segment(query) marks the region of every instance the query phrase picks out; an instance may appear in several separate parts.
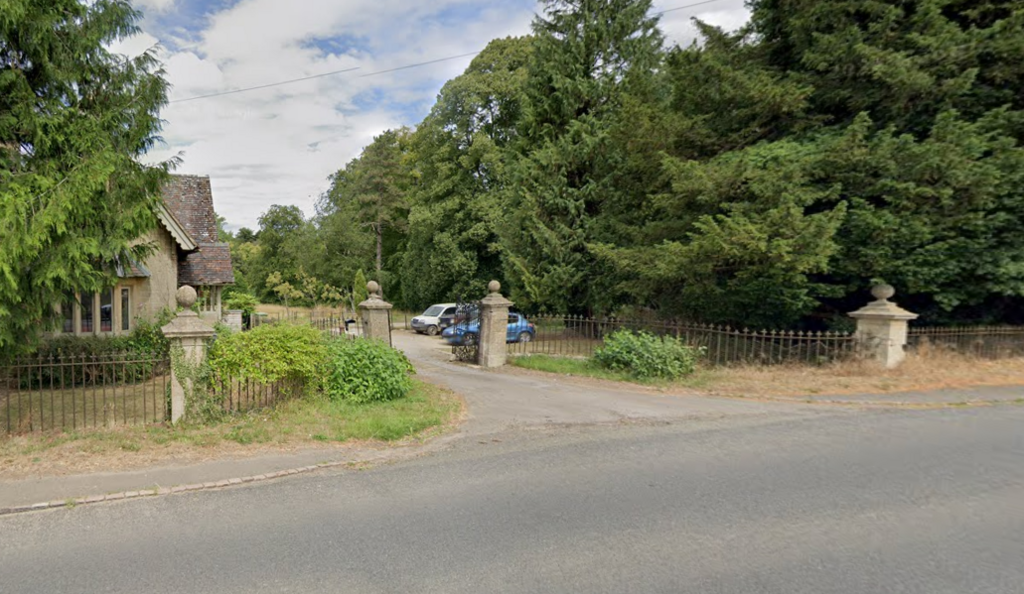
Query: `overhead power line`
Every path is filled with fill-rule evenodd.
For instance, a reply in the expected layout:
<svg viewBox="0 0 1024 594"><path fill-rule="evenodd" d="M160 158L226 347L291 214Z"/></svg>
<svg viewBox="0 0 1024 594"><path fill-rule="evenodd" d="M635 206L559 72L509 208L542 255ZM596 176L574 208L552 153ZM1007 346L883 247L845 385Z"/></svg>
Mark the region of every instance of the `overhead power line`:
<svg viewBox="0 0 1024 594"><path fill-rule="evenodd" d="M294 79L290 79L261 85L230 90L168 101L168 103L179 103L240 93L286 85L315 79L358 71L361 67L353 67ZM477 55L483 50L439 58L359 75L357 78L365 78L398 71L416 68ZM724 0L704 0L704 1L667 9L654 13L650 16L658 16L668 13L723 1Z"/></svg>
<svg viewBox="0 0 1024 594"><path fill-rule="evenodd" d="M305 77L281 81L250 87L219 92L169 101L168 103L178 103L239 93L268 88L335 75L359 70L359 66L345 69L313 75Z"/></svg>
<svg viewBox="0 0 1024 594"><path fill-rule="evenodd" d="M704 0L704 1L683 6L676 7L663 10L659 12L653 13L652 16L659 16L668 13L686 9L714 3L718 2L723 0Z"/></svg>
<svg viewBox="0 0 1024 594"><path fill-rule="evenodd" d="M356 78L365 78L387 73L404 70L462 58L478 55L482 50L451 56L445 57L418 63L410 64L389 69L377 71L360 75Z"/></svg>

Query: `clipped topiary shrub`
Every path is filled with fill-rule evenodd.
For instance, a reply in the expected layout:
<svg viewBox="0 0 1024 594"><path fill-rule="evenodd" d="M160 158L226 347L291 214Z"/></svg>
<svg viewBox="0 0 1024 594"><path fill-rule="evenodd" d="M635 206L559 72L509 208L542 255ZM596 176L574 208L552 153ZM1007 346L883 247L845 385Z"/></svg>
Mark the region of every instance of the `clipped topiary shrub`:
<svg viewBox="0 0 1024 594"><path fill-rule="evenodd" d="M403 353L375 340L358 339L354 340L335 340L330 342L323 389L330 399L359 403L389 401L404 397L412 387L411 375L415 371Z"/></svg>
<svg viewBox="0 0 1024 594"><path fill-rule="evenodd" d="M320 367L325 359L327 348L322 333L311 326L282 323L257 327L251 331L220 337L214 342L209 354L209 363L214 372L223 377L232 377L236 379L248 379L263 384L270 384L282 380L298 381L310 385L318 379Z"/></svg>
<svg viewBox="0 0 1024 594"><path fill-rule="evenodd" d="M594 362L602 367L616 371L626 372L641 380L660 379L671 380L694 373L698 358L704 353L702 348L688 346L680 340L673 337L660 337L644 332L633 332L626 330L620 330L606 338L603 346L596 350L593 357Z"/></svg>

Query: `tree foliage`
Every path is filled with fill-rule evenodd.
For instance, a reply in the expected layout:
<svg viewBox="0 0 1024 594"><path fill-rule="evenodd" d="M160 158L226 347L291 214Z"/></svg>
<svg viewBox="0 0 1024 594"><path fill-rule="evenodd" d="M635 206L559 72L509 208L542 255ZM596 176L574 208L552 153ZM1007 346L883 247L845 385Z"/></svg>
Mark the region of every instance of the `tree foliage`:
<svg viewBox="0 0 1024 594"><path fill-rule="evenodd" d="M154 209L170 163L152 167L141 164L141 157L155 144L160 127L159 108L166 103L167 82L152 51L131 59L106 50L112 42L137 33L140 15L127 2L115 0L55 0L48 2L6 0L0 4L0 351L6 352L31 343L34 336L51 325L54 307L73 291L93 292L113 283L118 267L145 258L151 247L137 241L155 226Z"/></svg>
<svg viewBox="0 0 1024 594"><path fill-rule="evenodd" d="M704 25L705 44L675 51L669 61L674 80L673 109L682 144L662 160L671 186L657 197L643 243L632 246L598 246L605 258L616 266L635 297L663 310L714 321L785 325L810 315L837 316L862 303L864 287L877 280L899 286L905 304L933 319L1009 319L1013 303L1020 304L1024 238L1009 231L1021 224L1020 162L1021 121L1019 86L1023 13L1014 3L886 2L822 2L767 0L753 3L752 26L732 35Z"/></svg>
<svg viewBox="0 0 1024 594"><path fill-rule="evenodd" d="M655 17L649 16L651 2L634 0L599 0L579 2L545 0L545 16L534 19L533 49L525 87L523 115L520 119L515 162L511 169L507 224L503 235L513 298L525 307L575 313L592 310L599 301L591 275L599 269L587 246L594 239L607 201L618 198L614 181L621 163L610 158L611 131L630 95L644 97L651 92L653 72L661 65L663 40Z"/></svg>
<svg viewBox="0 0 1024 594"><path fill-rule="evenodd" d="M836 325L864 302L869 285L883 280L898 287L902 304L937 322L1024 321L1024 179L1024 7L1013 1L751 0L752 21L736 32L696 22L700 43L667 49L647 0L545 0L530 37L496 40L442 90L432 110L415 131L387 131L335 175L314 219L296 236L293 262L310 262L309 272L338 286L348 286L356 271L373 269L395 303L414 308L463 296L482 296L487 280L501 280L520 309L611 314L627 306L708 322L776 327Z"/></svg>
<svg viewBox="0 0 1024 594"><path fill-rule="evenodd" d="M531 43L526 37L494 40L473 61L464 74L448 82L443 88L431 113L418 128L411 141L417 176L415 185L411 191L407 247L401 260L400 277L405 294L414 296L417 305L482 294L489 280L503 280L502 254L498 230L502 218L509 147L516 137Z"/></svg>

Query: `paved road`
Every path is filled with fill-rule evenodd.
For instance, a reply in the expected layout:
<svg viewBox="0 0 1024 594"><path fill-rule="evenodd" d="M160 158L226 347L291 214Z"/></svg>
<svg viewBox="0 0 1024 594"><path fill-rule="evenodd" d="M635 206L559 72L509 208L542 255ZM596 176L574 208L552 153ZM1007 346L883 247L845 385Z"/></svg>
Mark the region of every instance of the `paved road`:
<svg viewBox="0 0 1024 594"><path fill-rule="evenodd" d="M867 593L1024 593L1024 406L924 411L856 411L833 409L814 414L779 409L772 413L573 427L535 426L469 436L435 455L368 470L327 473L239 488L0 518L0 591L6 593L197 592L464 592Z"/></svg>

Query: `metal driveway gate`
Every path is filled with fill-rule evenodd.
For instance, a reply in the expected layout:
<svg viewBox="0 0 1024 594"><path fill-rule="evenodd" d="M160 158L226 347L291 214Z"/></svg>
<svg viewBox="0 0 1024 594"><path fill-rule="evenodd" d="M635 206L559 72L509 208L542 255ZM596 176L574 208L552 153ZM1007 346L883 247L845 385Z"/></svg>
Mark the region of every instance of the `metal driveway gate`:
<svg viewBox="0 0 1024 594"><path fill-rule="evenodd" d="M458 361L478 364L480 323L479 316L479 301L469 302L460 301L457 305L452 330L452 351Z"/></svg>

